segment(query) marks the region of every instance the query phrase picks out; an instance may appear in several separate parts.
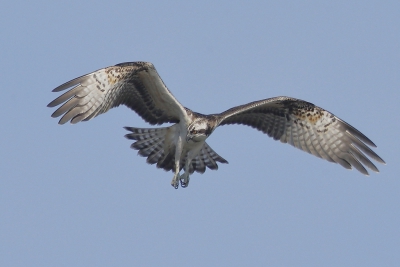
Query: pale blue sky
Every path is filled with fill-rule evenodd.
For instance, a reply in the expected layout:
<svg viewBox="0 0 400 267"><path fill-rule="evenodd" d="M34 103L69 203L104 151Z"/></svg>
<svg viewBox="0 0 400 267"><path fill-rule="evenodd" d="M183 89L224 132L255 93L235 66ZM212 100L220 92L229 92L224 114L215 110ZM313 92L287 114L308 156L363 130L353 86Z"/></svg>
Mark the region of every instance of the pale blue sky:
<svg viewBox="0 0 400 267"><path fill-rule="evenodd" d="M0 266L398 266L400 259L400 200L399 125L398 121L400 93L400 1L241 1L146 1L4 1L0 4L1 86L2 113L0 177ZM122 62L152 61L168 87L183 105L202 113L221 112L233 106L274 96L285 95L307 100L332 112L361 131L379 146L375 151L389 164L377 165L381 173L366 177L355 171L349 171L273 140L249 127L225 126L217 129L207 141L214 150L229 161L228 165L220 164L219 170L192 175L189 188L175 190L169 185L172 175L149 165L130 148L131 141L125 139L123 126L147 127L140 117L123 106L88 122L59 126L46 105L58 95L50 91L64 82L97 69Z"/></svg>

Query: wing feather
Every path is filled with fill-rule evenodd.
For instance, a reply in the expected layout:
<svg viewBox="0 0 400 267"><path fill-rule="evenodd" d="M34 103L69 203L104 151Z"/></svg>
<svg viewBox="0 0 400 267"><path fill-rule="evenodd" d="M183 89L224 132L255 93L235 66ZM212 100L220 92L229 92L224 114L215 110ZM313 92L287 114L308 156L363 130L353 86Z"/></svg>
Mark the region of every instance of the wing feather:
<svg viewBox="0 0 400 267"><path fill-rule="evenodd" d="M98 115L106 112L110 109L120 105L124 105L132 109L146 121L151 124L160 124L169 122L174 123L178 122L183 119L186 120L186 112L184 108L174 97L165 85L152 64L147 62L130 62L104 68L74 79L61 85L53 90L53 92L59 92L71 88L71 89L48 104L48 107L54 107L63 104L52 115L52 117L58 117L63 115L59 122L61 124L68 122L75 123L89 120Z"/></svg>
<svg viewBox="0 0 400 267"><path fill-rule="evenodd" d="M375 165L353 144L351 144L352 150L351 148L352 153L361 163L369 168L375 172L379 172L379 171Z"/></svg>
<svg viewBox="0 0 400 267"><path fill-rule="evenodd" d="M288 143L306 152L331 162L337 163L347 169L351 169L353 167L362 173L368 175L367 167L375 172L379 172L378 168L374 165L368 157L380 163L385 164L384 160L377 155L369 146L377 147L372 141L359 131L349 124L327 111L311 103L298 99L286 97L275 97L235 107L228 110L220 114L214 114L218 119L218 125L239 124L250 126L265 133L269 136L284 143Z"/></svg>

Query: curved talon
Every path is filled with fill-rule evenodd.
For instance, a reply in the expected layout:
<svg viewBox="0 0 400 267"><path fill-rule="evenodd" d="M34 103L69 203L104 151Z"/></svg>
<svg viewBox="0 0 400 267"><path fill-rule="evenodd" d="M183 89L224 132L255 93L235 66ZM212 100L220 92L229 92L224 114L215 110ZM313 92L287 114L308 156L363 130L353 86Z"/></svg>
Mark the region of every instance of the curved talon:
<svg viewBox="0 0 400 267"><path fill-rule="evenodd" d="M182 189L183 188L186 188L187 186L187 184L182 180L180 180L181 184Z"/></svg>
<svg viewBox="0 0 400 267"><path fill-rule="evenodd" d="M179 180L177 176L174 176L171 182L171 186L172 186L176 189L180 188L179 187Z"/></svg>
<svg viewBox="0 0 400 267"><path fill-rule="evenodd" d="M180 188L179 187L179 181L177 182L171 182L171 186L172 186L176 189Z"/></svg>
<svg viewBox="0 0 400 267"><path fill-rule="evenodd" d="M184 188L188 187L189 183L189 175L186 173L185 173L181 175L179 181L180 179L181 187Z"/></svg>

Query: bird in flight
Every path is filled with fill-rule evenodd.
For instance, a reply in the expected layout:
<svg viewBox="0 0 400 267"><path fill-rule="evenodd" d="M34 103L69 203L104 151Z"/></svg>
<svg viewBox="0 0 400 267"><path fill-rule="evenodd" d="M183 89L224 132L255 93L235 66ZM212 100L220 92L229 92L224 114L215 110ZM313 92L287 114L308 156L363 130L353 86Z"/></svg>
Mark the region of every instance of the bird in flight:
<svg viewBox="0 0 400 267"><path fill-rule="evenodd" d="M229 163L214 151L205 141L219 125L240 124L250 126L283 143L288 143L297 148L333 163L337 163L347 169L354 168L368 176L365 166L375 172L380 172L368 157L380 163L386 164L369 146L377 147L372 141L359 131L333 114L311 103L298 99L282 96L265 99L234 107L218 114L205 115L191 110L181 105L165 85L152 63L146 62L127 62L104 68L74 79L61 85L52 91L57 92L72 88L49 103L47 107L54 107L63 104L53 113L51 117L61 117L59 124L63 124L69 121L74 124L83 121L87 121L120 105L125 105L134 111L152 126L171 122L172 126L156 128L144 128L124 127L130 132L125 137L135 141L130 147L138 150L138 154L147 158L148 163L174 173L171 184L175 189L188 186L190 174L194 172L204 173L207 167L213 170L219 169L217 163Z"/></svg>

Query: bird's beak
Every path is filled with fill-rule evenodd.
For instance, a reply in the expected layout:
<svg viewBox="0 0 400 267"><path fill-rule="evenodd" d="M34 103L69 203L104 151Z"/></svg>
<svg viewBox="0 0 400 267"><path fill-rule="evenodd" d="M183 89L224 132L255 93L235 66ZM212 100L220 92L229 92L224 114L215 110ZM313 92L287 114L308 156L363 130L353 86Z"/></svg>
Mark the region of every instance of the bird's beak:
<svg viewBox="0 0 400 267"><path fill-rule="evenodd" d="M186 138L186 142L189 142L192 138L192 136L191 135L187 135Z"/></svg>

